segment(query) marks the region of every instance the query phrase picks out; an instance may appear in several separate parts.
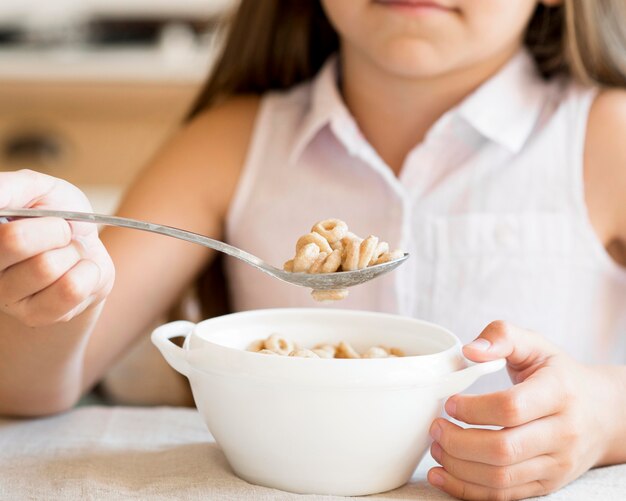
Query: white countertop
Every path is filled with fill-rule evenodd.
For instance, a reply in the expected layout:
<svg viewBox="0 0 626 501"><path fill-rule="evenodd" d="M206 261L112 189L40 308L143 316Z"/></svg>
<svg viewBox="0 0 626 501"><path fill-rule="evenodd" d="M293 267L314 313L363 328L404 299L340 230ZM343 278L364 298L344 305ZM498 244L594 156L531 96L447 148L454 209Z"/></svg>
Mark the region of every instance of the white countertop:
<svg viewBox="0 0 626 501"><path fill-rule="evenodd" d="M250 499L257 500L295 500L300 499L329 501L348 498L332 496L302 496L250 484L236 477L196 411L192 409L169 408L83 407L59 416L32 420L14 420L0 419L0 499L14 500L29 499L64 500L163 499L209 499L213 501ZM606 501L626 499L626 464L593 470L558 492L540 499L544 501ZM411 482L396 490L367 497L372 500L405 499L428 501L443 501L451 498L430 486L424 480L431 458L425 458Z"/></svg>

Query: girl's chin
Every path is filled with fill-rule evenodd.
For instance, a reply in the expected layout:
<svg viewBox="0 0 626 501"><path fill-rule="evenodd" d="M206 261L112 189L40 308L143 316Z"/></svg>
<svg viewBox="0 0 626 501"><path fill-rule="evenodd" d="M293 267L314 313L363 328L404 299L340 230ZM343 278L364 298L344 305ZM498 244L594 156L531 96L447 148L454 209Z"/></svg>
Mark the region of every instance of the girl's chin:
<svg viewBox="0 0 626 501"><path fill-rule="evenodd" d="M374 58L378 66L384 69L391 74L409 78L422 78L431 77L444 72L448 69L446 62L449 60L427 43L416 43L405 43L395 44L396 46L377 54Z"/></svg>

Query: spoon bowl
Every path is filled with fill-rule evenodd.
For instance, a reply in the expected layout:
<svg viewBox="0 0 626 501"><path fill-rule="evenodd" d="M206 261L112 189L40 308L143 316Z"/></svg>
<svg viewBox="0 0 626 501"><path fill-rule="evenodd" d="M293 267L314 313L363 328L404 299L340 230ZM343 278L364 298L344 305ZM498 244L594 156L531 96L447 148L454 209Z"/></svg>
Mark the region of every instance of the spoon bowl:
<svg viewBox="0 0 626 501"><path fill-rule="evenodd" d="M173 237L210 248L241 260L267 274L282 281L298 286L320 290L342 289L364 283L392 270L404 262L408 257L407 253L398 259L358 270L319 274L312 274L288 272L270 265L259 258L243 250L220 241L192 232L168 226L115 216L81 212L37 209L0 209L0 218L7 218L58 217L68 221L87 222L135 229Z"/></svg>

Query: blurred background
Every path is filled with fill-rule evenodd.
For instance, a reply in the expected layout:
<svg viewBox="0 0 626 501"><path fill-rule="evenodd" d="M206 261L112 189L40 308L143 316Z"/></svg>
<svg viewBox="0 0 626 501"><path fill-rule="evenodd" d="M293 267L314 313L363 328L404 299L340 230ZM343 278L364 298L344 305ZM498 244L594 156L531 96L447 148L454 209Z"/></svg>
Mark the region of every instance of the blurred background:
<svg viewBox="0 0 626 501"><path fill-rule="evenodd" d="M232 10L236 0L0 0L0 170L30 168L63 178L81 187L89 196L96 211L109 212L113 210L123 189L177 126L209 72L216 48L216 29L221 18Z"/></svg>
<svg viewBox="0 0 626 501"><path fill-rule="evenodd" d="M96 212L110 213L114 210L125 188L179 125L208 75L219 44L217 29L221 21L236 5L236 0L0 0L0 170L32 169L65 179L80 187L89 197ZM96 390L83 399L83 404L97 403L193 405L186 380L170 369L149 342L149 331L110 371Z"/></svg>

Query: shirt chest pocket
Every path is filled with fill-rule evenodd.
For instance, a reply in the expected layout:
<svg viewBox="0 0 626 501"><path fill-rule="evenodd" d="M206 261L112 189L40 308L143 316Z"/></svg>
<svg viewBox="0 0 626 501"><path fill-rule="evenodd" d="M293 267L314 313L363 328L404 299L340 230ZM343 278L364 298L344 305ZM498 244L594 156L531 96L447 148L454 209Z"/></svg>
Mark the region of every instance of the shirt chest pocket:
<svg viewBox="0 0 626 501"><path fill-rule="evenodd" d="M477 213L436 218L435 229L436 253L438 257L450 258L497 257L539 259L553 255L565 255L571 250L571 242L570 219L566 214L540 213L503 214Z"/></svg>
<svg viewBox="0 0 626 501"><path fill-rule="evenodd" d="M548 213L516 213L506 214L475 213L437 218L433 221L434 258L432 308L433 318L451 327L461 334L468 329L474 337L488 322L501 318L532 328L550 328L550 320L564 313L567 292L570 282L567 265L574 253L572 227L567 215Z"/></svg>

